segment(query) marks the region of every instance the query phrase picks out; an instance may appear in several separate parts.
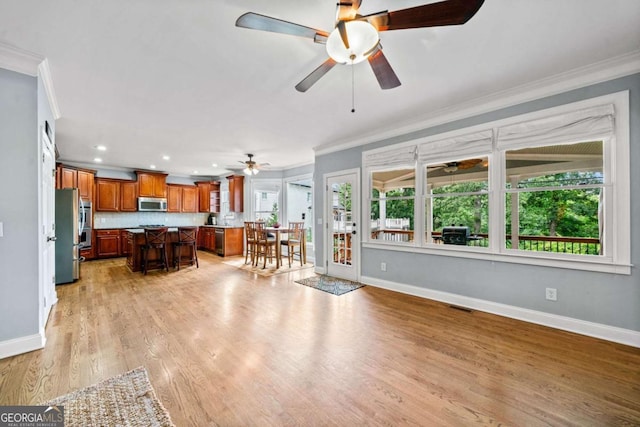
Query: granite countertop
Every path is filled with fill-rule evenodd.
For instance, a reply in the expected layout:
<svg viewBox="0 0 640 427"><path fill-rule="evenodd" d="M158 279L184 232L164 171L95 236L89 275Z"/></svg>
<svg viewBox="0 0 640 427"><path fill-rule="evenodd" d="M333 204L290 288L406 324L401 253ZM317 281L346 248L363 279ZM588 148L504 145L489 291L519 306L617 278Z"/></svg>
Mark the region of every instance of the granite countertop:
<svg viewBox="0 0 640 427"><path fill-rule="evenodd" d="M144 233L144 228L126 228L125 230L132 233L137 233L141 234ZM178 231L178 227L168 227L168 232L176 232Z"/></svg>
<svg viewBox="0 0 640 427"><path fill-rule="evenodd" d="M236 228L244 228L243 226L225 225L210 225L206 224L208 225L204 225L201 227L214 228L227 228L231 229Z"/></svg>

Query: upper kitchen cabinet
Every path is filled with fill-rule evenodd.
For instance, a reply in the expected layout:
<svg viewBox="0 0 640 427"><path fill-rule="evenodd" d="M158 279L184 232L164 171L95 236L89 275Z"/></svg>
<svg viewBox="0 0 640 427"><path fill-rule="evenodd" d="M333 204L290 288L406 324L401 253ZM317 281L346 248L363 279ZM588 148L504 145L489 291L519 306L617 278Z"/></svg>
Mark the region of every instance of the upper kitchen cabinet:
<svg viewBox="0 0 640 427"><path fill-rule="evenodd" d="M198 202L198 187L185 185L171 184L167 184L167 212L172 212L193 213L198 212L199 207Z"/></svg>
<svg viewBox="0 0 640 427"><path fill-rule="evenodd" d="M56 170L56 188L60 189L73 188L78 188L80 197L84 200L89 202L93 201L94 189L94 181L95 171L80 169L59 164Z"/></svg>
<svg viewBox="0 0 640 427"><path fill-rule="evenodd" d="M144 171L136 171L138 178L138 196L143 197L166 198L167 196L166 180L167 174L156 173L152 173Z"/></svg>
<svg viewBox="0 0 640 427"><path fill-rule="evenodd" d="M95 211L119 212L120 208L120 181L111 179L101 178L96 178L95 182L96 192Z"/></svg>
<svg viewBox="0 0 640 427"><path fill-rule="evenodd" d="M240 175L233 175L227 177L229 186L229 210L232 212L244 212L244 176Z"/></svg>
<svg viewBox="0 0 640 427"><path fill-rule="evenodd" d="M199 197L198 212L211 212L216 213L220 212L220 182L216 181L206 181L202 182L196 182Z"/></svg>
<svg viewBox="0 0 640 427"><path fill-rule="evenodd" d="M135 181L120 181L120 205L119 210L122 212L136 212L138 208L137 201L138 187L138 183Z"/></svg>

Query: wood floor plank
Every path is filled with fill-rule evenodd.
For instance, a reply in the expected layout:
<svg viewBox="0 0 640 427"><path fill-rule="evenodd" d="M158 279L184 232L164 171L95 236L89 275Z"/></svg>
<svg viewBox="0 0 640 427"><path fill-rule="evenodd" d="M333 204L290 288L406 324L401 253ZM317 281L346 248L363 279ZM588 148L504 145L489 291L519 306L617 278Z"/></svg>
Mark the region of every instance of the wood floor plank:
<svg viewBox="0 0 640 427"><path fill-rule="evenodd" d="M0 360L0 405L33 404L73 391L142 365L146 367L158 395L178 426L382 425L558 425L581 426L640 425L640 349L479 312L459 311L444 304L368 286L338 297L293 282L314 273L310 269L264 277L229 266L214 254L200 253L200 269L189 267L169 272L129 273L124 258L83 263L81 281L57 287L59 301L54 307L46 330L47 348Z"/></svg>

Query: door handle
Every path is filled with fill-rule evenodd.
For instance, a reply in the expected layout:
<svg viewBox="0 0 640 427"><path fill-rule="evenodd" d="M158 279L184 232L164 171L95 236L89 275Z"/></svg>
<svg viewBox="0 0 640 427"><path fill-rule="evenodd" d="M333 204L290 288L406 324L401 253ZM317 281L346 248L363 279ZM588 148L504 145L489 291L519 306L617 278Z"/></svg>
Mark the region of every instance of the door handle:
<svg viewBox="0 0 640 427"><path fill-rule="evenodd" d="M47 239L48 243L50 241L56 241L57 239L57 237L55 236L48 236Z"/></svg>

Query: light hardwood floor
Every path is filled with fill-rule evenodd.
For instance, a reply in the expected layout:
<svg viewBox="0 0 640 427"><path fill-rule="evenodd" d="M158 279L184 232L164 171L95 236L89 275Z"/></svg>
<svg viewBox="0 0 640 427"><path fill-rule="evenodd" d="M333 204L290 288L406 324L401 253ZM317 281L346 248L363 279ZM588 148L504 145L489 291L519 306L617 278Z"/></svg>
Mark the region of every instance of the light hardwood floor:
<svg viewBox="0 0 640 427"><path fill-rule="evenodd" d="M54 307L46 330L47 348L0 361L0 404L33 404L89 385L141 365L146 367L156 392L178 426L352 425L513 425L520 426L557 425L595 426L640 425L640 349L633 348L479 312L466 313L443 304L367 286L339 297L294 283L294 280L314 274L310 269L265 278L223 264L217 256L200 252L200 268L184 268L178 272L128 273L124 259L92 261L82 265L82 279L74 284L58 286L59 303Z"/></svg>

